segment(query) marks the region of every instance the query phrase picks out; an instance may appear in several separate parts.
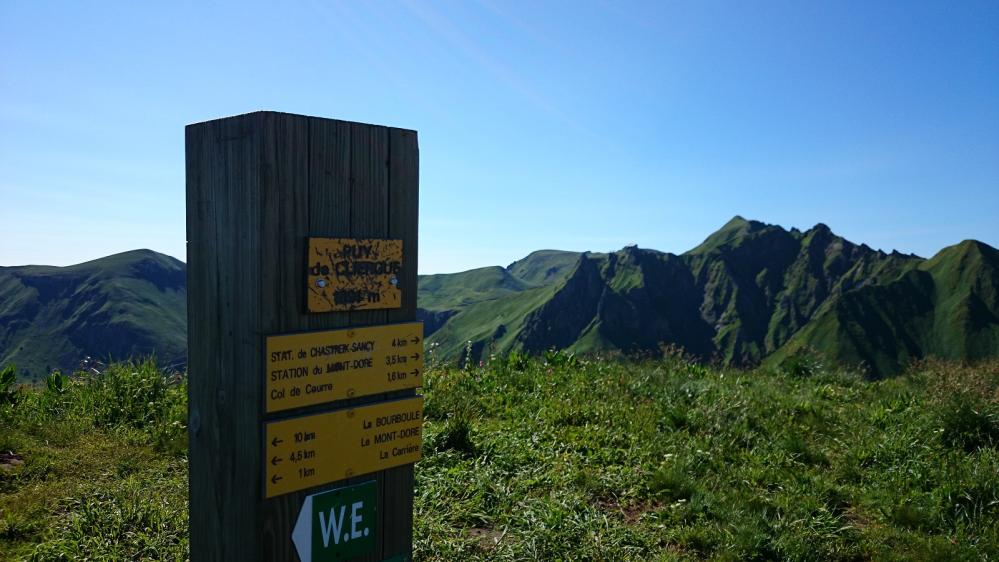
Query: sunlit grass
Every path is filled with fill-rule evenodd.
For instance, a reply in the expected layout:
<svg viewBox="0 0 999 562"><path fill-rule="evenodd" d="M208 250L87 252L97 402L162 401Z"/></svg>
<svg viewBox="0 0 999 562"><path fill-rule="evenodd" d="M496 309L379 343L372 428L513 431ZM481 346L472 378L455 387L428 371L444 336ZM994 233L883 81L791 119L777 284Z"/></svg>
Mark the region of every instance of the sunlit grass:
<svg viewBox="0 0 999 562"><path fill-rule="evenodd" d="M999 547L999 361L970 366L936 362L918 364L904 376L873 383L826 366L750 372L713 370L677 357L636 362L582 360L554 353L535 360L516 356L466 370L437 366L427 374L424 458L417 466L415 541L417 560L679 560L996 559ZM34 390L0 393L0 559L59 560L93 559L180 560L187 558L186 388L182 379L165 377L151 363L114 365L104 374L62 380Z"/></svg>

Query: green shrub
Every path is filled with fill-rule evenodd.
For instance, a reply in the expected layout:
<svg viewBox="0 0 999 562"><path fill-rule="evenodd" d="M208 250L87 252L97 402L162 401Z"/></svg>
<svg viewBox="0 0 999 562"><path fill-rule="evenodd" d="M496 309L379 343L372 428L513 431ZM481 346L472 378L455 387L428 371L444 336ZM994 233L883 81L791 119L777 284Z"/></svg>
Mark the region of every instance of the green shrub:
<svg viewBox="0 0 999 562"><path fill-rule="evenodd" d="M520 352L514 351L507 355L505 362L508 369L514 371L524 371L530 364L531 360L529 356Z"/></svg>
<svg viewBox="0 0 999 562"><path fill-rule="evenodd" d="M465 456L474 456L476 453L476 448L472 440L471 433L471 424L466 416L461 414L449 416L444 425L430 444L431 451L440 452L447 450L453 450Z"/></svg>
<svg viewBox="0 0 999 562"><path fill-rule="evenodd" d="M579 361L573 353L562 350L552 349L545 351L543 355L544 363L549 366L561 368L568 367L576 367Z"/></svg>
<svg viewBox="0 0 999 562"><path fill-rule="evenodd" d="M66 383L66 377L59 371L52 371L46 379L46 389L49 393L57 395L61 394L65 391Z"/></svg>
<svg viewBox="0 0 999 562"><path fill-rule="evenodd" d="M671 502L682 501L689 501L697 488L687 471L675 466L671 465L656 470L649 476L647 486L647 493L652 497Z"/></svg>
<svg viewBox="0 0 999 562"><path fill-rule="evenodd" d="M999 408L993 405L986 404L966 394L955 395L940 407L939 420L942 429L941 439L946 446L963 449L969 453L985 447L995 447L999 444Z"/></svg>
<svg viewBox="0 0 999 562"><path fill-rule="evenodd" d="M814 353L806 351L800 351L783 359L779 364L778 371L787 376L798 379L811 377L823 371L823 364Z"/></svg>
<svg viewBox="0 0 999 562"><path fill-rule="evenodd" d="M0 406L8 404L13 404L17 402L20 394L19 390L16 385L16 370L14 365L6 365L0 372Z"/></svg>

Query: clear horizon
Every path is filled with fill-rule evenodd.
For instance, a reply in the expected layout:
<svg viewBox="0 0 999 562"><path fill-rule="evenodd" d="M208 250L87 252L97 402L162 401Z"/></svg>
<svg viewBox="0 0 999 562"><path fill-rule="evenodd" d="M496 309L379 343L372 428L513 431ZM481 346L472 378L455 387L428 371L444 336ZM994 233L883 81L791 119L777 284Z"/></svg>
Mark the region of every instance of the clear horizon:
<svg viewBox="0 0 999 562"><path fill-rule="evenodd" d="M613 251L630 244L679 254L691 249L735 215L804 231L820 222L854 243L926 257L968 238L999 247L999 5L993 2L935 3L699 3L500 3L480 2L296 3L275 8L255 3L142 5L0 4L0 265L67 265L144 247L185 260L183 127L188 123L265 109L417 129L421 148L420 273L446 273L511 262L539 249Z"/></svg>

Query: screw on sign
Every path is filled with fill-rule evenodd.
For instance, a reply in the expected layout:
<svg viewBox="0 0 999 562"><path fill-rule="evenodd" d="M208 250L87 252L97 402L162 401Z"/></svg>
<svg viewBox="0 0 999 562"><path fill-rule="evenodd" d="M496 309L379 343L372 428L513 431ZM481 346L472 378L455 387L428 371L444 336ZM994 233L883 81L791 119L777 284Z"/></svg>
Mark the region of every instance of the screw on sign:
<svg viewBox="0 0 999 562"><path fill-rule="evenodd" d="M291 537L302 562L317 562L345 560L372 552L375 548L377 533L376 480L307 496L303 503Z"/></svg>

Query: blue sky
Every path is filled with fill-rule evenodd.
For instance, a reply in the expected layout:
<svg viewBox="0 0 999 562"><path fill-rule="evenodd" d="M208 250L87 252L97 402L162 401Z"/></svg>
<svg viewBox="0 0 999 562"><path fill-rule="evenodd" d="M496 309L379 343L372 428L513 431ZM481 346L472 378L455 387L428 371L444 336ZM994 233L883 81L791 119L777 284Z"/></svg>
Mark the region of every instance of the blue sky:
<svg viewBox="0 0 999 562"><path fill-rule="evenodd" d="M924 255L971 237L999 247L999 2L501 2L497 0L262 3L150 2L0 2L0 265L74 263L129 249L147 247L185 259L183 125L227 115L269 109L418 129L421 149L420 273L447 272L510 262L538 248L605 251L631 244L678 253L690 249L736 214L803 230L821 221L855 242Z"/></svg>

